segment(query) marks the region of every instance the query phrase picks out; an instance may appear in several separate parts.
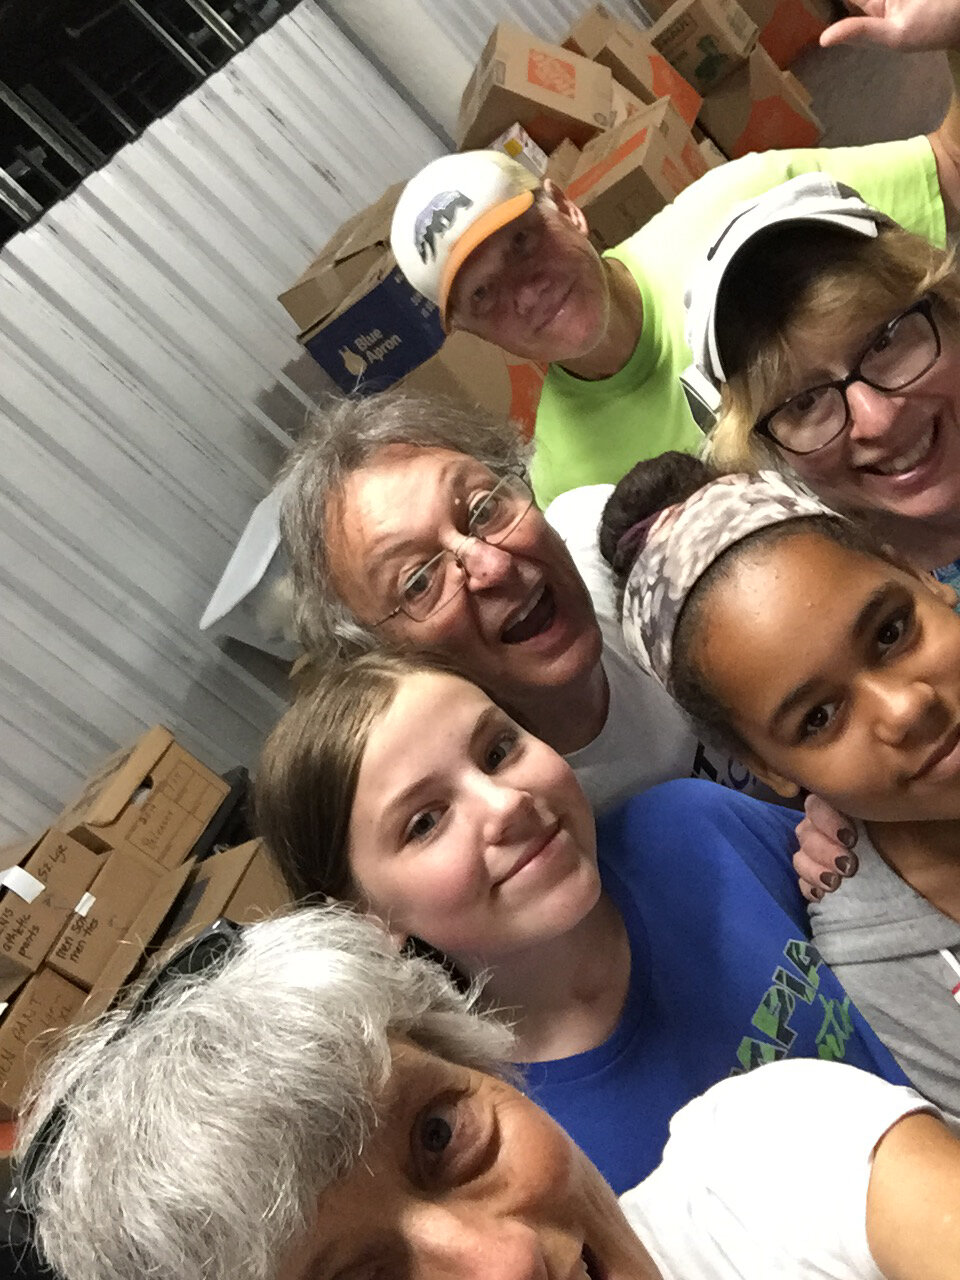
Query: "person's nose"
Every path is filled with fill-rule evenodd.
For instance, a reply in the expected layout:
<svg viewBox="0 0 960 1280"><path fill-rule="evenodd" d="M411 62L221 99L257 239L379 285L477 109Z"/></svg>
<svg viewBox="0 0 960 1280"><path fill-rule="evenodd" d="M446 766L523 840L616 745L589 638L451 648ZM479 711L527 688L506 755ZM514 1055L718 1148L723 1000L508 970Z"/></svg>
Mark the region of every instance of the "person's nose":
<svg viewBox="0 0 960 1280"><path fill-rule="evenodd" d="M473 536L467 536L456 551L456 558L464 575L465 586L471 593L499 585L509 576L512 565L512 557L506 549Z"/></svg>
<svg viewBox="0 0 960 1280"><path fill-rule="evenodd" d="M851 441L864 444L881 443L900 417L904 407L903 395L880 391L861 381L856 381L847 387L846 395L850 421L848 432Z"/></svg>
<svg viewBox="0 0 960 1280"><path fill-rule="evenodd" d="M905 678L893 672L877 672L866 681L867 689L872 702L875 732L878 739L889 746L908 746L920 744L946 731L950 726L951 714L933 684L922 678Z"/></svg>
<svg viewBox="0 0 960 1280"><path fill-rule="evenodd" d="M474 1211L465 1212L430 1203L408 1225L408 1244L413 1255L411 1272L421 1280L531 1280L547 1280L548 1272L540 1239L535 1227L515 1219L498 1215L495 1209L484 1210L481 1205Z"/></svg>
<svg viewBox="0 0 960 1280"><path fill-rule="evenodd" d="M519 269L521 273L514 283L513 295L516 314L521 318L525 318L531 314L538 305L544 292L549 286L549 278L535 263Z"/></svg>
<svg viewBox="0 0 960 1280"><path fill-rule="evenodd" d="M477 777L477 799L483 810L485 843L490 847L500 847L520 843L539 833L545 825L545 820L541 818L536 801L528 790L511 782L501 774L483 775Z"/></svg>

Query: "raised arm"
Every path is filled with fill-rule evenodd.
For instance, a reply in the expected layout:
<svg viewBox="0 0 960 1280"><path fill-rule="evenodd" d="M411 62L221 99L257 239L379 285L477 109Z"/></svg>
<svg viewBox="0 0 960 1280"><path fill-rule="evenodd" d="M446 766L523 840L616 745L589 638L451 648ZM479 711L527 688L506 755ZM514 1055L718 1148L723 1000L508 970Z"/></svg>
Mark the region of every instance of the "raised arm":
<svg viewBox="0 0 960 1280"><path fill-rule="evenodd" d="M960 226L960 73L960 0L854 0L863 14L842 19L829 26L821 35L820 42L824 47L849 41L879 44L906 52L940 50L946 51L953 84L951 99L943 121L929 137L935 156L948 229L955 232Z"/></svg>
<svg viewBox="0 0 960 1280"><path fill-rule="evenodd" d="M898 1121L881 1140L876 1149L867 1198L867 1236L871 1252L886 1280L956 1280L960 1273L960 1139L952 1135L944 1123L928 1113L914 1113Z"/></svg>

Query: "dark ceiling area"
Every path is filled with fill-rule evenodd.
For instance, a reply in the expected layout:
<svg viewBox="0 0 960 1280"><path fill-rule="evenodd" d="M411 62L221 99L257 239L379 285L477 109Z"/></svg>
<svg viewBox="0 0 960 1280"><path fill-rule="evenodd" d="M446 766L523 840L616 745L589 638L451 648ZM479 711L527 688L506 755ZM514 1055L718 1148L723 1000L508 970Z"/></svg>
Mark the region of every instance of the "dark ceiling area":
<svg viewBox="0 0 960 1280"><path fill-rule="evenodd" d="M0 0L0 242L29 224L247 44L295 5L296 0Z"/></svg>

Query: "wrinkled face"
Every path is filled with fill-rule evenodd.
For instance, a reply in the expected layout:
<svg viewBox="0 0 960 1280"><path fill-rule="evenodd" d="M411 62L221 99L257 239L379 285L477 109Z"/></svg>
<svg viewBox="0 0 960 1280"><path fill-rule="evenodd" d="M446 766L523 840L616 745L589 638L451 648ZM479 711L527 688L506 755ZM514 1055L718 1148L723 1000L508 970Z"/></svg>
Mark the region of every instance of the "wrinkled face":
<svg viewBox="0 0 960 1280"><path fill-rule="evenodd" d="M530 698L588 679L599 661L602 642L589 595L561 539L532 506L501 544L492 545L474 538L464 541L471 510L496 480L485 466L464 454L418 447L389 446L347 478L329 536L332 577L342 599L360 620L372 625L397 607L404 584L442 549L458 551L465 588L444 608L421 622L400 614L381 627L382 637L394 646L434 652L448 658L469 677L498 691L498 696L523 712Z"/></svg>
<svg viewBox="0 0 960 1280"><path fill-rule="evenodd" d="M714 693L734 712L734 724L766 771L811 790L853 817L882 821L960 818L960 619L951 607L954 593L931 578L922 579L879 558L848 550L811 530L742 555L727 578L718 580L702 603L702 622L693 641L693 657Z"/></svg>
<svg viewBox="0 0 960 1280"><path fill-rule="evenodd" d="M569 931L593 908L600 894L593 814L568 764L544 743L521 730L475 686L452 676L426 672L404 678L390 707L372 727L361 764L349 830L349 855L352 877L364 901L395 933L420 937L472 969Z"/></svg>
<svg viewBox="0 0 960 1280"><path fill-rule="evenodd" d="M900 392L880 392L858 381L846 389L851 419L846 430L819 451L801 456L783 452L784 459L815 491L840 508L884 511L900 517L956 520L960 505L960 341L937 317L943 352L928 373ZM817 384L845 376L865 355L883 325L851 331L826 352L800 341L797 346L797 376L776 398L776 403Z"/></svg>
<svg viewBox="0 0 960 1280"><path fill-rule="evenodd" d="M573 360L590 352L605 334L610 310L609 287L602 261L585 234L570 216L547 199L540 199L521 217L492 235L471 254L457 274L451 291L448 318L449 327L465 329L515 354L542 362Z"/></svg>
<svg viewBox="0 0 960 1280"><path fill-rule="evenodd" d="M612 1191L587 1159L555 1123L516 1090L490 1076L450 1064L407 1043L397 1046L382 1122L352 1172L323 1193L309 1237L292 1252L282 1273L296 1280L377 1280L381 1277L415 1277L424 1280L658 1280L657 1269L623 1217Z"/></svg>

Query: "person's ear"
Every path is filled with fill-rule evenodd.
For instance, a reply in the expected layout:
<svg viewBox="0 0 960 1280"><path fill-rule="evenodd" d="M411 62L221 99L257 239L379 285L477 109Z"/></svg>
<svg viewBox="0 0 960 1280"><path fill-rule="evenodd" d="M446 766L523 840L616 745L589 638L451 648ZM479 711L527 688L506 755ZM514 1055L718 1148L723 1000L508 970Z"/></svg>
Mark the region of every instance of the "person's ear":
<svg viewBox="0 0 960 1280"><path fill-rule="evenodd" d="M956 610L958 598L958 592L953 586L937 579L931 572L923 576L924 584L938 600L952 610Z"/></svg>
<svg viewBox="0 0 960 1280"><path fill-rule="evenodd" d="M583 235L587 235L589 230L586 218L580 207L570 200L562 189L551 179L545 179L543 183L543 191L557 209L561 216Z"/></svg>
<svg viewBox="0 0 960 1280"><path fill-rule="evenodd" d="M368 904L361 902L359 908L366 919L377 925L388 936L398 952L402 952L407 943L409 935L405 930L393 927L381 914Z"/></svg>
<svg viewBox="0 0 960 1280"><path fill-rule="evenodd" d="M750 755L743 755L743 762L757 778L768 786L777 794L786 799L792 799L800 794L801 788L797 783L773 770L762 761Z"/></svg>
<svg viewBox="0 0 960 1280"><path fill-rule="evenodd" d="M908 572L917 579L942 603L953 609L957 607L958 593L954 587L937 579L931 571L918 566L889 544L883 544L881 549L890 562Z"/></svg>

